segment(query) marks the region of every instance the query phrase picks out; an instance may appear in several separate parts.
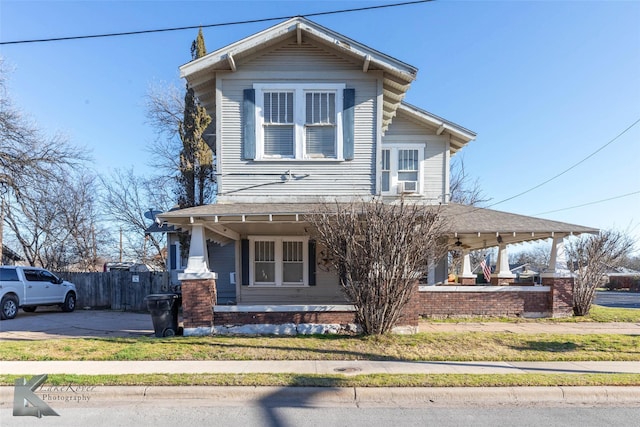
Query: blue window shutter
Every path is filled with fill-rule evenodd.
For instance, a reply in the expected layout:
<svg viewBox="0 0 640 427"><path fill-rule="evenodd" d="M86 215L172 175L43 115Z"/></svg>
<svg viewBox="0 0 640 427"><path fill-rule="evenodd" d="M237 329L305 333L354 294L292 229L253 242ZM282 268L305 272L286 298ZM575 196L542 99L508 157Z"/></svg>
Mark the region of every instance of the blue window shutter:
<svg viewBox="0 0 640 427"><path fill-rule="evenodd" d="M308 273L309 277L308 278L308 282L309 286L316 286L316 242L313 240L308 240L308 254L309 262Z"/></svg>
<svg viewBox="0 0 640 427"><path fill-rule="evenodd" d="M250 263L249 254L249 243L250 243L248 239L241 239L241 264L242 282L242 286L248 286L250 282L249 273L249 261Z"/></svg>
<svg viewBox="0 0 640 427"><path fill-rule="evenodd" d="M343 140L343 156L345 160L354 160L354 120L355 98L355 89L351 88L343 90L343 107L342 118Z"/></svg>
<svg viewBox="0 0 640 427"><path fill-rule="evenodd" d="M177 247L174 243L170 245L169 264L169 269L172 270L176 270L177 268L176 256L177 254Z"/></svg>
<svg viewBox="0 0 640 427"><path fill-rule="evenodd" d="M243 159L247 160L251 160L255 159L256 152L255 129L255 116L256 112L255 107L255 89L245 89L243 92L243 123L242 127L243 133L242 137L243 139Z"/></svg>

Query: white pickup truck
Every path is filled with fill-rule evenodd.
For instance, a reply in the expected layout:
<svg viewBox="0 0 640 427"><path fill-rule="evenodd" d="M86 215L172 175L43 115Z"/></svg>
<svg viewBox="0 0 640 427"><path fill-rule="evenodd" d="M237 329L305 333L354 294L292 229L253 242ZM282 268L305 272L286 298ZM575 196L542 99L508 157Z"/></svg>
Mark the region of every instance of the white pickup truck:
<svg viewBox="0 0 640 427"><path fill-rule="evenodd" d="M0 266L0 320L12 319L16 316L19 307L28 312L34 312L38 306L59 305L64 312L71 312L75 309L77 293L75 285L60 278L45 269L35 267L13 266Z"/></svg>

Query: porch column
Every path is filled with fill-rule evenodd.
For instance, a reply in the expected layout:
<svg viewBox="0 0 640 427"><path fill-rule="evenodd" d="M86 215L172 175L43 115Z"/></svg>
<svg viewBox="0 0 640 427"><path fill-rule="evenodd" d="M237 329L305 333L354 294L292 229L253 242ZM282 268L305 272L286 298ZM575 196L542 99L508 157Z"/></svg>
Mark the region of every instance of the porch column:
<svg viewBox="0 0 640 427"><path fill-rule="evenodd" d="M189 257L186 268L178 277L181 283L184 326L184 336L195 336L210 335L213 331L213 307L216 302L216 284L217 274L209 270L208 253L204 227L203 223L196 223L192 225L189 253Z"/></svg>
<svg viewBox="0 0 640 427"><path fill-rule="evenodd" d="M571 273L568 268L566 254L564 236L554 236L550 257L549 266L541 276L542 277L571 276Z"/></svg>
<svg viewBox="0 0 640 427"><path fill-rule="evenodd" d="M567 263L564 236L554 236L550 257L549 268L541 274L542 285L549 286L551 290L549 303L551 312L553 317L565 317L570 316L573 310L573 293L574 277L568 268Z"/></svg>
<svg viewBox="0 0 640 427"><path fill-rule="evenodd" d="M472 273L470 259L470 255L468 250L463 250L462 255L463 253L463 266L462 273L459 277L461 285L476 285L476 275Z"/></svg>
<svg viewBox="0 0 640 427"><path fill-rule="evenodd" d="M497 258L495 274L491 278L491 283L494 285L508 285L514 282L515 276L509 269L507 243L499 243L499 249Z"/></svg>

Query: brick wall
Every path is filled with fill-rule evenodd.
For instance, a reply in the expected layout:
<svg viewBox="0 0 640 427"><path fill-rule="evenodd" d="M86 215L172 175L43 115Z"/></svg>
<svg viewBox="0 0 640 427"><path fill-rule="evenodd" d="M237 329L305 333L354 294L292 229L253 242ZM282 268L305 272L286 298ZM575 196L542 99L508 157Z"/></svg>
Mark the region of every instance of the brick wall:
<svg viewBox="0 0 640 427"><path fill-rule="evenodd" d="M419 293L420 308L419 315L427 317L485 316L523 316L529 313L542 314L550 314L549 292L527 292L521 291L499 292L432 292L426 291Z"/></svg>
<svg viewBox="0 0 640 427"><path fill-rule="evenodd" d="M396 326L413 326L417 327L418 325L420 314L422 307L419 290L419 283L420 282L416 281L413 287L411 296L408 302L403 309L402 314L397 322Z"/></svg>

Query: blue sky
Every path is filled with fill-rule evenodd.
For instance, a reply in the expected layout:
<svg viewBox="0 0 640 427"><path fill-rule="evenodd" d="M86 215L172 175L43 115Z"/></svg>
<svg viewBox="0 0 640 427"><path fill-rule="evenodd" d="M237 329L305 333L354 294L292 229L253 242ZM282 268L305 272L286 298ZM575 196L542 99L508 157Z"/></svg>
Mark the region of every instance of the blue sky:
<svg viewBox="0 0 640 427"><path fill-rule="evenodd" d="M441 1L424 4L310 18L316 22L419 68L418 77L407 94L406 101L477 132L478 137L461 152L468 173L478 179L493 204L523 192L555 176L605 145L640 118L640 2L592 1ZM134 166L137 173L148 174L146 150L155 136L145 117L144 95L153 82L171 82L182 87L177 68L190 59L190 45L198 30L190 30L133 36L0 46L0 54L13 69L8 83L11 99L50 132L65 132L73 143L90 148L97 173ZM0 41L97 34L209 24L293 15L390 3L375 1L17 1L0 0ZM545 218L601 228L632 229L640 242L640 146L640 122L591 158L546 185L492 208L531 216L636 192L631 196L592 205L540 215ZM279 22L218 27L203 30L209 52Z"/></svg>

